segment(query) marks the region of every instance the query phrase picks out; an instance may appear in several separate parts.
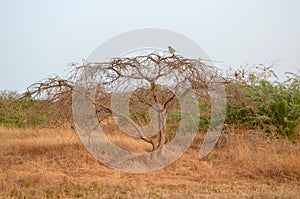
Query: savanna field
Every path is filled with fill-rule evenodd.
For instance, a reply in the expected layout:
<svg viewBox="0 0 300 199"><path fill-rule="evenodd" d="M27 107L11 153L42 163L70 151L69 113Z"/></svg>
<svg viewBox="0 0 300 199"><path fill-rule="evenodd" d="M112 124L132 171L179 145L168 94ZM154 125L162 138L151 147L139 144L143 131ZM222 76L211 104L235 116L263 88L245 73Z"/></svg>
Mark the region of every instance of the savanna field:
<svg viewBox="0 0 300 199"><path fill-rule="evenodd" d="M0 85L0 199L300 199L300 0L269 0L157 1L96 1L63 0L56 2L49 0L0 0L0 56L1 60Z"/></svg>
<svg viewBox="0 0 300 199"><path fill-rule="evenodd" d="M31 85L26 93L20 94L13 91L0 91L0 198L153 198L261 198L273 199L282 198L300 198L300 75L288 73L285 81L277 81L271 67L267 66L248 68L241 68L233 72L231 76L219 78L225 86L227 102L225 120L222 126L222 133L212 151L202 159L198 158L200 148L210 124L212 107L209 94L202 88L207 88L207 75L216 73L203 73L207 70L195 72L200 69L206 69L205 65L198 60L190 60L173 54L166 58L154 53L148 55L131 58L118 58L107 63L95 65L77 66L71 72L71 76L66 78L51 77ZM127 121L142 126L150 122L148 105L163 104L167 114L163 115L161 110L157 110L160 124L165 127L158 134L146 139L141 133L140 139L129 136L120 130L114 119L110 105L111 100L110 85L106 80L116 81L123 77L131 77L128 71L134 74L142 74L137 69L140 63L150 63L154 61L165 62L165 68L159 68L158 76L180 74L186 75L199 96L195 96L201 112L198 127L198 132L191 145L178 160L158 171L139 174L126 173L107 167L87 151L74 128L72 113L72 93L75 84L73 78L83 70L97 67L106 73L107 77L101 80L96 90L95 107L97 119L110 141L123 149L143 153L159 150L173 139L181 119L186 113L180 113L179 101L171 91L151 80L149 85L134 92L129 101L129 112L121 122ZM150 64L149 70L157 67ZM180 88L180 83L174 88ZM129 63L132 68L127 68Z"/></svg>
<svg viewBox="0 0 300 199"><path fill-rule="evenodd" d="M255 131L231 129L221 136L216 146L210 154L202 160L198 159L198 152L203 139L202 133L198 135L189 149L176 161L169 166L161 170L144 174L129 174L114 170L102 164L89 154L80 141L76 133L69 129L30 129L0 128L0 143L1 157L0 176L1 198L300 198L300 143L292 143L288 140L264 136L262 132ZM133 140L127 139L127 143L132 147L141 145ZM110 139L121 145L120 139L116 135Z"/></svg>

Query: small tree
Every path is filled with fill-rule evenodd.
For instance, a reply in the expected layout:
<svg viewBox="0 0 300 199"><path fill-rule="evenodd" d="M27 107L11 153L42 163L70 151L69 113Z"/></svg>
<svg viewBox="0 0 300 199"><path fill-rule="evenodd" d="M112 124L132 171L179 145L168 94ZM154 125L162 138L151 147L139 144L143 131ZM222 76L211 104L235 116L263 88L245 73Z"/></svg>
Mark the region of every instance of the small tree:
<svg viewBox="0 0 300 199"><path fill-rule="evenodd" d="M71 95L74 90L78 91L81 88L89 87L93 89L92 100L99 123L104 119L113 116L116 118L120 126L130 131L132 135L139 138L152 145L153 151L161 149L169 140L168 131L166 123L170 113L174 113L180 111L180 105L179 101L185 96L189 95L190 90L194 90L189 100L195 100L199 103L210 103L209 84L213 84L217 76L217 70L207 65L199 59L191 59L183 57L179 55L169 54L150 53L150 54L132 57L119 58L115 58L106 62L96 63L72 64L72 69L66 78L62 79L58 77L47 79L32 85L28 89L32 96L40 96L48 101L47 106L56 106L60 113L65 112L68 114L60 115L63 119L71 120ZM123 108L127 102L129 106L128 110ZM181 113L181 121L184 115L190 113ZM117 99L125 99L123 102Z"/></svg>

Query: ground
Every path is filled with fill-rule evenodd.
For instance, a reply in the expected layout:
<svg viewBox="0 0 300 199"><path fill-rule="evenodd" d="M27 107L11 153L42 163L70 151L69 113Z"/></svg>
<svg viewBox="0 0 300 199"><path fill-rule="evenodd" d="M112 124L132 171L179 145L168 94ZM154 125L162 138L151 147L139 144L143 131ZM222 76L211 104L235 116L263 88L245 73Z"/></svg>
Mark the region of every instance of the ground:
<svg viewBox="0 0 300 199"><path fill-rule="evenodd" d="M178 160L162 170L144 174L130 174L117 171L106 166L89 154L80 141L76 133L67 129L16 129L0 128L0 198L300 198L300 143L293 143L283 138L267 137L263 132L246 130L232 130L221 136L218 143L210 154L202 160L198 159L198 152L204 136L200 132L192 145ZM123 139L114 139L120 144ZM131 142L130 146L135 145Z"/></svg>

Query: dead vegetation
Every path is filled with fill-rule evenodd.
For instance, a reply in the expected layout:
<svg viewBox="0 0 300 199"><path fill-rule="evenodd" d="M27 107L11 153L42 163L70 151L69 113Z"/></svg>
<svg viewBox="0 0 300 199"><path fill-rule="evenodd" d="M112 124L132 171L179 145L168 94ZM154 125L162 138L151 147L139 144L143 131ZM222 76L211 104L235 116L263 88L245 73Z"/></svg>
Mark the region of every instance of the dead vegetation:
<svg viewBox="0 0 300 199"><path fill-rule="evenodd" d="M159 151L169 142L172 137L168 131L167 126L168 114L175 113L185 110L185 120L190 123L194 123L195 129L184 130L186 134L196 131L198 125L191 120L197 120L199 112L198 107L198 103L210 103L213 101L212 96L220 101L225 98L225 90L220 84L221 78L217 68L206 65L202 59L191 59L178 55L168 53L160 54L155 52L144 55L129 57L119 57L100 63L89 62L81 64L73 63L70 71L65 78L55 77L42 80L29 86L26 94L34 98L45 100L44 106L34 110L38 113L51 110L57 113L49 115L56 115L50 123L57 127L66 122L74 122L78 129L86 129L89 121L85 121L87 117L81 117L76 120L72 115L84 115L86 112L86 107L76 110L71 107L82 107L81 101L85 99L93 104L95 108L95 112L99 123L108 118L114 116L126 129L147 144L151 144L153 151ZM129 111L124 109L128 97ZM180 100L186 103L179 103ZM190 107L185 109L181 107ZM185 128L191 128L186 125ZM81 124L79 120L84 122Z"/></svg>
<svg viewBox="0 0 300 199"><path fill-rule="evenodd" d="M265 137L260 132L240 131L235 132L233 128L231 133L223 134L214 150L203 160L199 160L197 154L204 135L199 134L188 151L174 163L162 170L144 174L129 174L120 172L104 166L86 151L76 134L70 130L56 129L58 130L43 129L29 130L0 128L0 176L1 198L46 198L180 198L184 197L189 198L297 198L300 193L299 185L300 177L300 148L299 143L293 144L287 140ZM112 140L125 148L131 146L133 150L140 145L135 140L122 138L120 143L120 136L111 136Z"/></svg>

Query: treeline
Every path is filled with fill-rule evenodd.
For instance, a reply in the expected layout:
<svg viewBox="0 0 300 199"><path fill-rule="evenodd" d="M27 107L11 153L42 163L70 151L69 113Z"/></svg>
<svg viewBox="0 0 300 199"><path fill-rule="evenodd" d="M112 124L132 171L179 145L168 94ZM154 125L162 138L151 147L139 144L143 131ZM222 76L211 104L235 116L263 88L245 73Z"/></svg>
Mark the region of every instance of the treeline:
<svg viewBox="0 0 300 199"><path fill-rule="evenodd" d="M29 92L21 94L15 91L3 90L5 91L0 91L0 126L11 127L25 128L30 127L57 127L68 123L72 123L71 106L71 100L67 101L63 99L53 102L46 99L36 99L32 97Z"/></svg>
<svg viewBox="0 0 300 199"><path fill-rule="evenodd" d="M284 82L272 81L260 74L249 72L247 74L239 70L237 70L232 77L227 77L223 79L226 86L227 101L226 120L226 126L232 126L237 128L262 129L267 133L271 133L290 138L293 142L299 138L300 124L300 76L293 73L286 73L287 78ZM61 95L62 97L53 102L32 98L29 93L22 95L14 91L0 91L0 125L11 127L43 127L51 125L54 126L60 125L66 122L72 122L71 103L71 95ZM210 119L210 104L199 104L202 112L200 120L199 128L205 130L208 128ZM168 128L175 128L180 119L180 112L177 109L169 114L167 122Z"/></svg>

